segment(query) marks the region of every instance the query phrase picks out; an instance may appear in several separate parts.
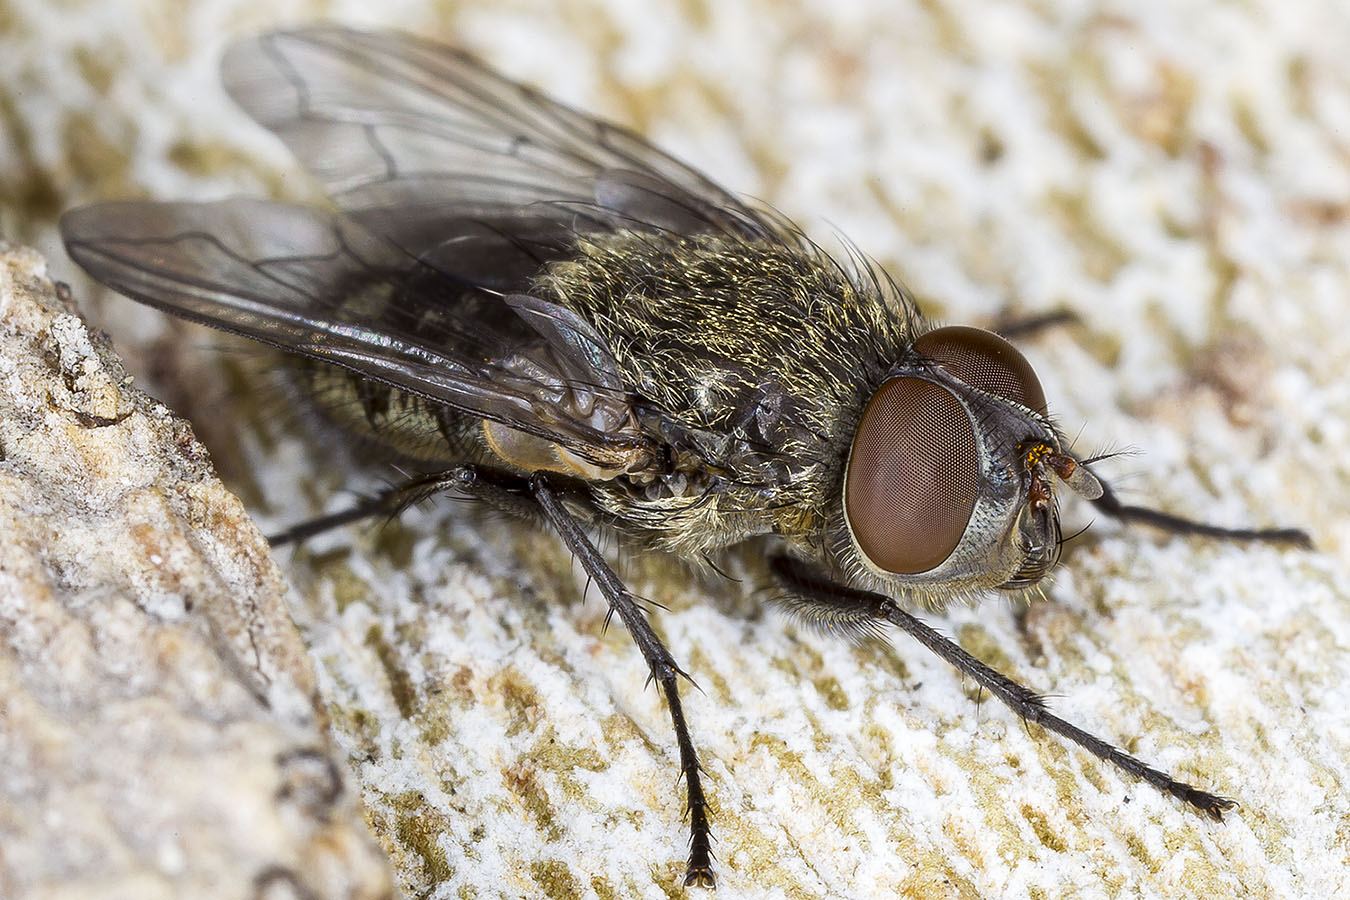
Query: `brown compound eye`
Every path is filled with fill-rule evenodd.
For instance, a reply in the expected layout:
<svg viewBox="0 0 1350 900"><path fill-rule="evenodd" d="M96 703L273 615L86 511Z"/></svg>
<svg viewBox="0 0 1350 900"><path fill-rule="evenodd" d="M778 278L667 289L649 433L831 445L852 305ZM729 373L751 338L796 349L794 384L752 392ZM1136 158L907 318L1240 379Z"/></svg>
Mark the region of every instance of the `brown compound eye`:
<svg viewBox="0 0 1350 900"><path fill-rule="evenodd" d="M949 390L919 378L902 377L886 381L868 402L855 436L846 475L845 506L846 520L862 552L873 565L893 574L915 574L934 568L948 558L962 538L974 507L978 488L980 467L973 428L963 406Z"/></svg>
<svg viewBox="0 0 1350 900"><path fill-rule="evenodd" d="M947 326L928 332L915 343L914 349L940 365L948 373L973 387L1013 401L1043 415L1047 413L1046 397L1038 378L1026 358L1006 340L991 332L968 326Z"/></svg>

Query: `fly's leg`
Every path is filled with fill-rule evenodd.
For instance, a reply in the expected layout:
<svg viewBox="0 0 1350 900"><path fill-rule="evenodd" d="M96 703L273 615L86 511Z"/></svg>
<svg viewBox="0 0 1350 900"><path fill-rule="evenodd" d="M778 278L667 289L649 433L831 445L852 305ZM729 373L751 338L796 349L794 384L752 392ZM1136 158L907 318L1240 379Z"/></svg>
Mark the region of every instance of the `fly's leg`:
<svg viewBox="0 0 1350 900"><path fill-rule="evenodd" d="M1289 528L1257 529L1225 528L1143 507L1123 504L1107 483L1102 482L1103 495L1091 502L1104 513L1123 522L1140 522L1175 534L1204 536L1224 540L1277 543L1283 543L1306 549L1313 548L1310 536L1303 529ZM1080 321L1072 311L1058 310L1016 319L1001 319L993 325L991 330L1007 339L1025 339L1052 328Z"/></svg>
<svg viewBox="0 0 1350 900"><path fill-rule="evenodd" d="M1312 549L1311 537L1304 530L1292 528L1266 529L1249 529L1227 528L1193 520L1143 507L1123 504L1108 484L1101 482L1103 492L1101 497L1091 501L1102 512L1123 522L1140 522L1175 534L1204 536L1222 540L1285 543L1305 549Z"/></svg>
<svg viewBox="0 0 1350 900"><path fill-rule="evenodd" d="M377 517L389 519L408 506L416 502L418 498L406 499L406 485L401 485L373 496L361 498L355 506L342 511L309 519L291 526L280 532L267 536L268 544L274 548L303 541L317 535L363 519Z"/></svg>
<svg viewBox="0 0 1350 900"><path fill-rule="evenodd" d="M637 597L627 588L592 543L585 530L563 503L566 479L539 472L528 478L485 467L468 465L414 478L368 499L349 510L305 522L268 539L274 546L295 541L372 515L391 517L409 506L440 493L467 495L518 518L548 520L599 588L612 613L622 620L648 665L651 680L657 681L667 702L679 747L681 772L687 786L692 838L684 885L715 886L711 863L711 834L708 805L701 783L701 769L686 722L678 690L678 679L689 675L680 669L645 616Z"/></svg>
<svg viewBox="0 0 1350 900"><path fill-rule="evenodd" d="M1034 722L1087 750L1092 754L1218 820L1235 802L1182 782L1049 712L1042 696L992 668L899 607L894 600L882 594L848 588L822 579L796 560L779 555L770 561L775 575L794 596L792 601L808 619L813 619L851 635L872 633L886 623L897 627L982 686L1024 720Z"/></svg>
<svg viewBox="0 0 1350 900"><path fill-rule="evenodd" d="M437 495L457 490L472 494L500 511L525 519L539 519L539 508L527 494L502 487L491 497L483 496L494 482L511 481L523 489L524 480L519 477L494 473L495 477L489 477L487 470L466 466L460 468L417 476L374 495L362 498L352 508L301 522L267 538L272 548L300 542L316 535L368 518L391 519L409 507ZM475 493L464 486L466 480L477 486ZM464 474L471 470L475 474L471 476Z"/></svg>
<svg viewBox="0 0 1350 900"><path fill-rule="evenodd" d="M376 497L365 498L353 508L336 513L313 518L293 525L280 532L266 536L268 543L273 548L301 542L324 532L338 528L355 521L379 515L392 515L381 502L383 494Z"/></svg>
<svg viewBox="0 0 1350 900"><path fill-rule="evenodd" d="M988 329L1009 340L1029 339L1045 331L1062 326L1079 322L1079 317L1071 310L1054 310L1017 318L999 318Z"/></svg>
<svg viewBox="0 0 1350 900"><path fill-rule="evenodd" d="M679 667L651 626L636 598L603 558L573 515L567 511L557 490L546 473L536 472L529 480L529 490L542 511L605 597L611 611L622 620L648 665L651 679L656 681L664 694L673 723L680 755L681 772L686 782L688 795L687 809L690 817L691 841L684 885L714 886L711 864L711 835L707 801L700 780L701 768L686 724L678 691L678 678L688 676Z"/></svg>

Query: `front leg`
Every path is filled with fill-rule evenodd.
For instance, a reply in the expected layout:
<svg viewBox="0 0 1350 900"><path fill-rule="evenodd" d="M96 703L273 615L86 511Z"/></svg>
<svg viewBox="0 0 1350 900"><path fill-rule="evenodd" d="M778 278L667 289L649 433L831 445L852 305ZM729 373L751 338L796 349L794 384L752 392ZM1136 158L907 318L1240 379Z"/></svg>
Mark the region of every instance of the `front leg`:
<svg viewBox="0 0 1350 900"><path fill-rule="evenodd" d="M1222 540L1277 543L1283 543L1304 549L1312 549L1311 537L1301 529L1292 528L1258 529L1228 528L1194 520L1148 508L1124 504L1106 482L1099 479L1103 492L1101 496L1091 501L1097 509L1110 516L1124 522L1136 522L1146 524L1174 534L1203 536Z"/></svg>
<svg viewBox="0 0 1350 900"><path fill-rule="evenodd" d="M845 587L826 580L795 559L780 555L770 561L775 576L790 593L789 605L805 618L850 637L874 634L886 625L894 625L982 686L1024 720L1038 723L1128 773L1202 811L1215 820L1221 820L1223 812L1235 806L1234 802L1176 779L1048 711L1044 697L992 668L898 606L897 602L886 595Z"/></svg>

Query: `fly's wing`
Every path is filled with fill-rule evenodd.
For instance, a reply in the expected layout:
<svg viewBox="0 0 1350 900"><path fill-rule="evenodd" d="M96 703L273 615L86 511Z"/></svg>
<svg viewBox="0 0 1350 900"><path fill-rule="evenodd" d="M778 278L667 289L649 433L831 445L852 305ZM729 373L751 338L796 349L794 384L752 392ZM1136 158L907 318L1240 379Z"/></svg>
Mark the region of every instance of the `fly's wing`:
<svg viewBox="0 0 1350 900"><path fill-rule="evenodd" d="M110 203L77 209L63 216L61 230L69 255L95 278L119 292L159 309L320 361L335 364L402 389L559 442L604 465L636 444L617 430L627 406L611 356L591 328L568 311L535 298L473 293L464 301L464 285L434 269L411 261L403 252L348 219L311 208L256 200L239 199L215 203ZM475 335L467 319L474 304L519 308L517 351L503 345L504 329L485 326Z"/></svg>
<svg viewBox="0 0 1350 900"><path fill-rule="evenodd" d="M718 230L744 237L768 238L776 233L774 224L698 173L626 130L586 116L492 72L462 52L404 34L359 32L329 25L270 33L232 46L223 60L222 73L227 90L253 118L280 136L300 161L321 181L335 202L357 221L419 258L437 257L467 218L490 223L512 236L524 230L532 244L564 242L578 230L654 229L684 234Z"/></svg>
<svg viewBox="0 0 1350 900"><path fill-rule="evenodd" d="M624 229L690 234L714 231L745 239L780 240L781 228L699 174L626 131L582 115L485 69L465 54L409 36L320 26L268 34L232 46L221 65L226 88L255 119L277 133L327 188L343 214L243 200L214 204L112 204L77 210L62 221L69 253L99 281L150 305L326 362L563 444L605 467L642 439L620 425L631 420L631 403L609 350L589 326L567 310L527 294L546 264L572 253L578 233Z"/></svg>

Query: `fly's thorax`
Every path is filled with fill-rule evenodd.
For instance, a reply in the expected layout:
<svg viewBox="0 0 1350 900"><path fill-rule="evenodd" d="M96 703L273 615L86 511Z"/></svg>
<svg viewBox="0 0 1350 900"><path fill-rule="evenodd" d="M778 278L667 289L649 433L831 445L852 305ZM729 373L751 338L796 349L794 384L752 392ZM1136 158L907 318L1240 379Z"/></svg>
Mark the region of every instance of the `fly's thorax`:
<svg viewBox="0 0 1350 900"><path fill-rule="evenodd" d="M1029 585L1047 573L1057 559L1059 535L1053 487L1057 478L1091 495L1090 474L1063 451L1059 436L1047 417L1044 393L1028 362L1010 343L992 333L969 327L944 327L925 333L885 376L867 404L854 436L843 478L841 525L835 549L843 566L859 580L890 593L919 595L934 603L986 589Z"/></svg>
<svg viewBox="0 0 1350 900"><path fill-rule="evenodd" d="M604 523L639 545L696 561L758 536L780 533L780 523L794 533L812 527L812 523L783 520L799 508L791 506L777 509L767 506L761 493L738 485L719 482L698 471L676 472L640 484L629 476L591 484L591 497ZM822 532L817 524L812 533Z"/></svg>
<svg viewBox="0 0 1350 900"><path fill-rule="evenodd" d="M687 449L718 468L739 474L747 467L781 465L785 476L805 458L808 464L840 455L832 442L842 406L853 403L853 382L878 376L907 342L907 300L889 296L877 286L852 281L845 269L816 250L785 239L751 239L716 233L680 236L619 233L580 241L575 256L550 265L536 288L553 303L572 310L593 327L613 356L621 381L640 398L644 428L679 451ZM757 471L745 477L759 484L776 474Z"/></svg>
<svg viewBox="0 0 1350 900"><path fill-rule="evenodd" d="M875 384L908 344L914 314L909 299L883 278L853 272L791 235L748 237L722 232L681 235L664 233L588 235L568 258L550 264L533 289L551 303L569 309L591 326L610 353L620 382L630 390L640 431L668 451L668 466L657 473L632 473L594 486L607 520L650 544L689 557L716 550L758 535L777 534L792 544L824 545L852 424L861 414L868 385Z"/></svg>

